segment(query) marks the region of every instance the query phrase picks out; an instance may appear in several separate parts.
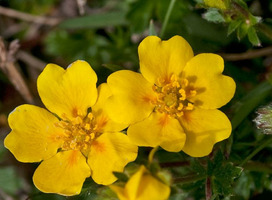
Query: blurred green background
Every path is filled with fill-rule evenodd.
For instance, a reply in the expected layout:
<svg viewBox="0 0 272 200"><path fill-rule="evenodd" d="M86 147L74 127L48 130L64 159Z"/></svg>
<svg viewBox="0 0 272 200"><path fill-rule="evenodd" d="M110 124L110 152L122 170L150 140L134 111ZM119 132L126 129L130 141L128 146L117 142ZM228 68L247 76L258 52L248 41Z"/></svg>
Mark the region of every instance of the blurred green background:
<svg viewBox="0 0 272 200"><path fill-rule="evenodd" d="M70 63L78 59L85 60L89 62L99 76L99 83L105 82L108 75L114 71L121 69L128 69L137 71L139 66L138 60L137 47L143 38L151 34L156 34L164 39L177 35L184 37L191 45L195 53L210 52L220 54L225 60L225 67L224 74L233 77L237 85L236 95L229 104L222 108L231 120L234 129L231 138L215 146L215 151L221 152L213 159L205 158L193 159L183 153L168 153L162 150L157 151L155 158L160 165L172 173L177 180L173 179L171 199L205 199L205 180L181 179L189 175L199 175L203 174L213 177L213 199L267 199L272 199L272 148L271 143L266 143L272 136L263 134L261 130L257 129L253 120L257 115L255 111L261 106L270 104L272 96L271 74L272 68L272 1L259 0L233 1L253 15L261 18L251 18L248 27L244 28L248 22L236 13L216 8L211 8L200 0L82 0L0 0L0 35L1 39L0 52L0 200L27 199L39 200L44 199L117 199L108 188L96 185L91 180L87 180L81 195L74 197L64 197L52 194L44 194L35 189L32 182L32 175L38 164L28 164L20 163L3 147L3 140L10 130L7 121L7 116L16 106L27 103L43 106L39 98L36 87L36 79L47 63L55 63L66 68ZM150 149L141 147L136 164L144 163ZM171 2L174 3L167 22L165 20ZM243 171L238 173L236 166L241 166ZM11 67L6 63L13 63ZM12 41L19 39L18 43ZM256 149L256 155L252 154Z"/></svg>

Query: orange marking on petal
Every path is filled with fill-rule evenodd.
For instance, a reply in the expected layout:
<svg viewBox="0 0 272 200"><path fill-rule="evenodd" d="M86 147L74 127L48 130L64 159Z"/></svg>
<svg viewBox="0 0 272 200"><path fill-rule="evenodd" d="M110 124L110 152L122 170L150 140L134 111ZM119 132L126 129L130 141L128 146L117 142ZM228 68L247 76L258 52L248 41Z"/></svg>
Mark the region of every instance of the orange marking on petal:
<svg viewBox="0 0 272 200"><path fill-rule="evenodd" d="M147 96L143 96L142 99L144 102L151 103L154 101L154 98L151 97L146 95Z"/></svg>
<svg viewBox="0 0 272 200"><path fill-rule="evenodd" d="M106 116L102 116L97 122L97 130L100 130L105 127L108 122L108 118Z"/></svg>
<svg viewBox="0 0 272 200"><path fill-rule="evenodd" d="M97 141L95 141L92 143L92 147L95 148L96 151L99 152L104 152L105 150L105 144L102 143Z"/></svg>
<svg viewBox="0 0 272 200"><path fill-rule="evenodd" d="M165 126L169 123L169 117L166 113L164 116L160 118L158 124L164 127Z"/></svg>
<svg viewBox="0 0 272 200"><path fill-rule="evenodd" d="M68 166L72 166L76 164L78 160L78 153L81 153L78 151L73 151L70 156L68 162Z"/></svg>

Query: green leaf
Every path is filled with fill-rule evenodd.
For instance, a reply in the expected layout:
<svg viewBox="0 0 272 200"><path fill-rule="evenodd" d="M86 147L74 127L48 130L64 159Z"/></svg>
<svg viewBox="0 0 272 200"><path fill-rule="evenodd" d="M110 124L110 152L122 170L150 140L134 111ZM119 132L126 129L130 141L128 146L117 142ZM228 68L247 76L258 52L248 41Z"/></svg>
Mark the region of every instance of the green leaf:
<svg viewBox="0 0 272 200"><path fill-rule="evenodd" d="M113 26L126 25L127 23L125 16L125 12L120 11L118 12L114 12L102 13L75 18L66 20L61 23L60 22L59 28L75 29L79 28L80 29L87 29L94 28L94 29L107 27L109 26Z"/></svg>
<svg viewBox="0 0 272 200"><path fill-rule="evenodd" d="M150 20L149 29L149 35L151 36L152 35L157 36L156 29L155 31L154 21L152 20Z"/></svg>
<svg viewBox="0 0 272 200"><path fill-rule="evenodd" d="M261 44L257 34L255 28L251 26L248 31L248 37L249 41L253 44L251 45L257 46L261 46Z"/></svg>
<svg viewBox="0 0 272 200"><path fill-rule="evenodd" d="M22 181L16 172L14 168L8 167L4 167L6 168L0 168L0 190L4 191L5 192L12 195L16 194L16 192L23 187L23 183Z"/></svg>
<svg viewBox="0 0 272 200"><path fill-rule="evenodd" d="M126 182L130 179L129 178L125 173L119 172L113 172L114 176L117 178L118 178L119 181Z"/></svg>
<svg viewBox="0 0 272 200"><path fill-rule="evenodd" d="M229 24L227 35L228 35L228 36L232 33L239 27L242 22L242 20L235 20L233 21Z"/></svg>
<svg viewBox="0 0 272 200"><path fill-rule="evenodd" d="M150 20L152 15L152 11L153 11L157 2L158 1L152 0L147 1L145 0L138 0L131 4L130 10L129 11L127 15L127 18L133 26L131 26L132 30L132 32L142 32L148 28L148 24Z"/></svg>
<svg viewBox="0 0 272 200"><path fill-rule="evenodd" d="M240 167L232 166L234 165L230 162L226 162L226 161L223 154L220 149L216 154L213 159L208 161L208 166L207 173L209 177L211 177L213 189L213 194L218 195L228 196L233 193L232 189L232 185L236 177L240 176L241 173L243 169Z"/></svg>
<svg viewBox="0 0 272 200"><path fill-rule="evenodd" d="M225 20L223 16L221 14L217 9L208 9L208 11L203 15L204 19L206 19L208 21L216 23L220 23L225 22Z"/></svg>
<svg viewBox="0 0 272 200"><path fill-rule="evenodd" d="M124 69L124 68L121 67L121 66L113 64L102 64L102 66L112 71L113 72Z"/></svg>
<svg viewBox="0 0 272 200"><path fill-rule="evenodd" d="M202 165L201 164L197 159L193 159L191 162L191 165L192 169L200 175L205 175L206 173L206 168Z"/></svg>
<svg viewBox="0 0 272 200"><path fill-rule="evenodd" d="M236 129L239 124L260 104L261 100L262 101L269 95L271 94L272 90L272 84L268 81L261 83L240 100L237 104L239 105L236 110L234 115L231 120L233 130Z"/></svg>

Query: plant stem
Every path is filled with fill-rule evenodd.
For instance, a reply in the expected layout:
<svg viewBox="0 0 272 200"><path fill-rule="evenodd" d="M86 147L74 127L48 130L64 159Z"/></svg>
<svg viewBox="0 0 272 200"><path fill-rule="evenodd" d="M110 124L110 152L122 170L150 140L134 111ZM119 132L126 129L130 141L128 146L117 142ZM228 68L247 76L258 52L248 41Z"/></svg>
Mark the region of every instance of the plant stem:
<svg viewBox="0 0 272 200"><path fill-rule="evenodd" d="M188 175L188 176L176 178L174 179L174 183L181 183L186 184L184 183L189 183L205 179L206 177L206 175Z"/></svg>
<svg viewBox="0 0 272 200"><path fill-rule="evenodd" d="M240 165L241 167L246 163L252 158L259 152L263 149L268 145L272 143L272 137L271 137L265 141L257 148L250 154L246 157Z"/></svg>
<svg viewBox="0 0 272 200"><path fill-rule="evenodd" d="M272 40L272 31L271 27L270 27L267 25L263 23L261 23L257 25L258 30L261 32L267 37L271 40Z"/></svg>
<svg viewBox="0 0 272 200"><path fill-rule="evenodd" d="M171 0L171 1L168 8L167 12L164 19L161 31L160 37L162 38L163 36L167 25L171 14L175 3L177 1L175 0Z"/></svg>
<svg viewBox="0 0 272 200"><path fill-rule="evenodd" d="M154 155L158 149L160 147L158 146L156 147L154 147L150 152L148 156L148 160L149 166L152 162L154 157Z"/></svg>
<svg viewBox="0 0 272 200"><path fill-rule="evenodd" d="M207 177L205 187L206 196L206 200L210 200L212 196L212 191L211 182L211 178L209 177Z"/></svg>

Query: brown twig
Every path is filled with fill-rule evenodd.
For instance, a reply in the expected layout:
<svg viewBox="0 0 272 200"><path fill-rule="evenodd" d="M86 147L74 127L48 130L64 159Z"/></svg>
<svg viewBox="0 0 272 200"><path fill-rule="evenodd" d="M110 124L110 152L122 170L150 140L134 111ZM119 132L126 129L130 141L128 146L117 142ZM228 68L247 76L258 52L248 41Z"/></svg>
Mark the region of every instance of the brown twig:
<svg viewBox="0 0 272 200"><path fill-rule="evenodd" d="M60 23L61 21L61 19L59 18L54 18L41 16L37 16L22 12L0 6L0 15L3 15L14 18L19 19L30 22L47 25L52 26L54 26Z"/></svg>
<svg viewBox="0 0 272 200"><path fill-rule="evenodd" d="M21 75L15 66L15 54L19 48L19 42L18 40L14 40L10 45L8 51L6 48L2 39L1 37L0 39L0 68L6 75L8 77L10 81L16 89L28 103L33 103L33 98L26 84Z"/></svg>
<svg viewBox="0 0 272 200"><path fill-rule="evenodd" d="M25 51L21 50L20 49L17 53L17 58L25 63L30 66L41 71L43 70L46 65L47 64L43 61L39 59Z"/></svg>
<svg viewBox="0 0 272 200"><path fill-rule="evenodd" d="M225 53L220 54L225 60L230 61L235 61L251 59L260 57L270 55L272 55L272 46L268 47L254 50L250 50L246 52L242 53L229 54Z"/></svg>

